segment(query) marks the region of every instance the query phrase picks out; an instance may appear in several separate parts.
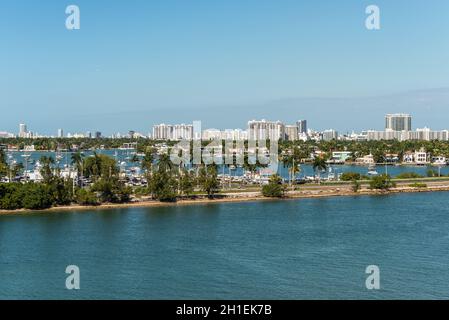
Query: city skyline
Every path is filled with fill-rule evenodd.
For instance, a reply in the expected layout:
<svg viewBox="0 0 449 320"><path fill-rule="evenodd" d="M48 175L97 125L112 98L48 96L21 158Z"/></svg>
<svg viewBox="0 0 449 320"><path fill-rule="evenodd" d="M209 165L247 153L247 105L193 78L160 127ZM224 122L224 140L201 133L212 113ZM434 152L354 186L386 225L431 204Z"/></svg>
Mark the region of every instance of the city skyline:
<svg viewBox="0 0 449 320"><path fill-rule="evenodd" d="M0 131L0 138L39 138L43 137L56 138L141 138L166 141L197 140L195 139L210 140L281 140L296 141L301 140L305 141L312 140L318 141L343 140L370 141L375 140L396 140L400 141L415 140L424 140L429 141L434 140L449 141L449 129L435 130L427 126L413 128L412 115L403 113L389 113L384 116L385 124L384 130L365 129L358 132L352 131L340 132L334 129L316 130L309 128L307 119L297 120L293 124L264 119L258 120L248 120L246 129L236 128L223 130L212 128L204 128L201 121L194 121L190 124L186 123L178 124L166 123L154 124L151 131L147 134L132 130L125 134L118 132L109 136L103 135L101 131L78 133L64 135L64 128L57 128L57 135L41 135L28 129L28 125L23 123L19 124L18 134Z"/></svg>

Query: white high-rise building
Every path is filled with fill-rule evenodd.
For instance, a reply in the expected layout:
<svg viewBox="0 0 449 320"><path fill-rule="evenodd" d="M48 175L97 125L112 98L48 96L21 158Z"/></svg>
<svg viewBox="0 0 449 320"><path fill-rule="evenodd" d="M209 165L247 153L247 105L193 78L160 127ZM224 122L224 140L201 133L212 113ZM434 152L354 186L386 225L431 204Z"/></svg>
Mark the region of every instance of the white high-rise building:
<svg viewBox="0 0 449 320"><path fill-rule="evenodd" d="M247 136L247 131L246 131L239 129L227 129L223 131L222 131L218 129L207 129L202 131L202 139L205 140L213 140L211 139L220 140L227 140L238 141L247 140L248 134Z"/></svg>
<svg viewBox="0 0 449 320"><path fill-rule="evenodd" d="M285 126L282 122L278 121L274 122L275 121L268 121L264 119L260 121L253 120L248 122L248 138L251 140L285 140Z"/></svg>
<svg viewBox="0 0 449 320"><path fill-rule="evenodd" d="M170 140L172 136L173 132L173 126L171 125L164 124L160 124L158 125L154 125L153 128L153 134L152 136L154 140Z"/></svg>
<svg viewBox="0 0 449 320"><path fill-rule="evenodd" d="M294 125L286 125L285 128L285 138L289 141L297 141L299 137L298 132L298 126Z"/></svg>
<svg viewBox="0 0 449 320"><path fill-rule="evenodd" d="M22 138L26 138L28 134L27 129L27 125L25 124L19 124L19 137Z"/></svg>
<svg viewBox="0 0 449 320"><path fill-rule="evenodd" d="M165 124L161 124L153 126L153 131L152 138L155 140L193 140L193 134L194 130L193 125L189 124L179 124L175 125Z"/></svg>
<svg viewBox="0 0 449 320"><path fill-rule="evenodd" d="M385 128L386 130L399 131L411 131L412 129L412 119L410 115L408 114L387 114L385 117Z"/></svg>
<svg viewBox="0 0 449 320"><path fill-rule="evenodd" d="M298 120L296 123L299 135L300 134L307 134L307 120Z"/></svg>
<svg viewBox="0 0 449 320"><path fill-rule="evenodd" d="M218 129L207 129L202 131L202 140L213 140L213 139L217 140L221 139L222 135L221 131Z"/></svg>
<svg viewBox="0 0 449 320"><path fill-rule="evenodd" d="M59 138L63 138L64 136L64 134L63 129L58 129L57 137Z"/></svg>
<svg viewBox="0 0 449 320"><path fill-rule="evenodd" d="M333 129L328 129L330 130L326 130L321 133L322 139L322 140L326 141L337 140L339 136L338 132L337 131Z"/></svg>
<svg viewBox="0 0 449 320"><path fill-rule="evenodd" d="M193 138L193 125L189 124L178 124L173 126L173 134L171 139L174 140L192 140Z"/></svg>

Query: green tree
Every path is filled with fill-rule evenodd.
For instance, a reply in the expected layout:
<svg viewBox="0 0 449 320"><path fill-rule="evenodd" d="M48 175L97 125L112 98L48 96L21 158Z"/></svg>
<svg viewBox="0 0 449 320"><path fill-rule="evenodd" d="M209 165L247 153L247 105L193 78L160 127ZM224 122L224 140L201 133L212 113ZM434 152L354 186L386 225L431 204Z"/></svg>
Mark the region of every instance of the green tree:
<svg viewBox="0 0 449 320"><path fill-rule="evenodd" d="M20 163L15 163L10 167L8 167L8 171L7 175L13 179L21 173L24 169L23 163L19 162Z"/></svg>
<svg viewBox="0 0 449 320"><path fill-rule="evenodd" d="M52 181L54 177L53 169L54 170L53 166L55 162L53 158L52 157L42 156L39 161L41 164L40 173L42 176L44 185L45 184L50 184Z"/></svg>
<svg viewBox="0 0 449 320"><path fill-rule="evenodd" d="M50 191L52 195L52 200L55 204L60 205L69 205L73 200L73 179L65 179L61 177L54 177L48 185L50 187Z"/></svg>
<svg viewBox="0 0 449 320"><path fill-rule="evenodd" d="M281 177L276 174L271 176L269 181L268 184L263 186L262 188L262 192L263 196L277 198L284 197L285 191L285 187L283 186Z"/></svg>
<svg viewBox="0 0 449 320"><path fill-rule="evenodd" d="M81 177L82 177L83 173L83 159L84 157L82 153L80 152L75 152L77 153L72 153L71 158L71 164L75 166L77 173L77 179L78 185Z"/></svg>
<svg viewBox="0 0 449 320"><path fill-rule="evenodd" d="M340 179L343 181L348 181L359 180L361 179L361 175L359 173L353 172L346 172L341 174Z"/></svg>
<svg viewBox="0 0 449 320"><path fill-rule="evenodd" d="M172 172L168 171L159 170L154 173L149 181L148 187L151 194L154 199L164 202L169 202L176 201L177 195L178 182L174 177Z"/></svg>
<svg viewBox="0 0 449 320"><path fill-rule="evenodd" d="M361 189L361 184L357 179L353 179L352 182L352 191L356 193Z"/></svg>
<svg viewBox="0 0 449 320"><path fill-rule="evenodd" d="M213 198L214 194L218 193L220 184L219 185L217 169L215 165L210 165L208 166L202 166L199 171L198 182L199 186L202 191L206 192L209 198Z"/></svg>
<svg viewBox="0 0 449 320"><path fill-rule="evenodd" d="M8 171L8 167L6 159L6 157L5 153L3 149L0 149L0 178L4 177L7 173Z"/></svg>
<svg viewBox="0 0 449 320"><path fill-rule="evenodd" d="M22 184L18 183L9 183L5 184L0 184L0 209L7 210L16 210L22 208L23 190L24 188Z"/></svg>
<svg viewBox="0 0 449 320"><path fill-rule="evenodd" d="M99 197L102 202L111 203L122 203L130 201L130 196L132 192L131 188L126 186L116 177L108 178L110 177L102 177L95 182L91 187L91 191L99 193Z"/></svg>
<svg viewBox="0 0 449 320"><path fill-rule="evenodd" d="M91 178L94 182L95 181L101 178L105 179L109 179L117 175L119 171L118 170L115 159L112 158L106 155L94 153L93 156L85 158L83 162L84 173L87 178Z"/></svg>
<svg viewBox="0 0 449 320"><path fill-rule="evenodd" d="M388 175L383 174L383 175L376 176L371 179L370 184L370 189L387 190L393 187L395 187L395 183L393 182L392 181L390 176Z"/></svg>
<svg viewBox="0 0 449 320"><path fill-rule="evenodd" d="M53 204L52 194L51 193L50 186L44 184L38 183L27 183L24 185L24 189L22 201L23 208L27 209L36 210L40 210L50 208Z"/></svg>
<svg viewBox="0 0 449 320"><path fill-rule="evenodd" d="M147 150L146 150L143 158L141 164L141 168L145 171L147 178L148 179L151 175L153 168L153 164L155 159L154 155L154 151L153 148L147 148Z"/></svg>
<svg viewBox="0 0 449 320"><path fill-rule="evenodd" d="M180 178L180 193L187 196L193 193L194 190L195 180L194 174L186 170L182 170Z"/></svg>
<svg viewBox="0 0 449 320"><path fill-rule="evenodd" d="M89 189L88 189L81 188L76 191L76 197L75 199L78 204L83 205L95 206L99 204L99 202L95 192L94 192Z"/></svg>
<svg viewBox="0 0 449 320"><path fill-rule="evenodd" d="M374 151L373 154L373 159L375 163L383 163L385 160L385 148L381 149L379 149Z"/></svg>
<svg viewBox="0 0 449 320"><path fill-rule="evenodd" d="M174 166L173 162L172 162L168 153L161 154L157 162L159 172L167 172L173 170Z"/></svg>
<svg viewBox="0 0 449 320"><path fill-rule="evenodd" d="M293 153L284 154L281 158L283 165L283 166L288 168L289 176L289 182L291 186L297 174L301 172L300 164L301 160L301 156L300 152L298 148L294 148Z"/></svg>
<svg viewBox="0 0 449 320"><path fill-rule="evenodd" d="M314 172L317 173L318 171L318 176L320 181L321 179L321 173L319 172L326 170L327 168L327 166L326 159L322 157L315 157L315 158L312 165Z"/></svg>

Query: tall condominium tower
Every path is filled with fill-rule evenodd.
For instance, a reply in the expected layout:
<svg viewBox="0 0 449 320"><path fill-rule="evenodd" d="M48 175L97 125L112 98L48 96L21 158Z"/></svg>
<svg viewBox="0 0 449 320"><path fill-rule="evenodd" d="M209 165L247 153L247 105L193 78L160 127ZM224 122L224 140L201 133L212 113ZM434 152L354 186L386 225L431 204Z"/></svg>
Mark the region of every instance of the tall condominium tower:
<svg viewBox="0 0 449 320"><path fill-rule="evenodd" d="M285 128L285 139L289 141L294 141L298 140L298 127L295 125L286 125Z"/></svg>
<svg viewBox="0 0 449 320"><path fill-rule="evenodd" d="M278 121L274 122L275 121L268 121L264 120L258 121L254 120L248 122L248 138L251 140L268 140L266 139L275 140L280 140L278 139L285 140L285 126L282 122Z"/></svg>
<svg viewBox="0 0 449 320"><path fill-rule="evenodd" d="M194 133L194 126L190 124L176 124L174 125L166 124L153 125L153 139L158 140L192 140Z"/></svg>
<svg viewBox="0 0 449 320"><path fill-rule="evenodd" d="M412 129L412 119L410 115L408 114L387 114L385 118L385 128L386 130L399 131L411 131Z"/></svg>
<svg viewBox="0 0 449 320"><path fill-rule="evenodd" d="M306 134L307 132L307 120L298 120L296 123L298 129L298 133L301 134Z"/></svg>
<svg viewBox="0 0 449 320"><path fill-rule="evenodd" d="M19 124L19 137L24 138L26 137L28 132L27 131L27 125L25 124Z"/></svg>

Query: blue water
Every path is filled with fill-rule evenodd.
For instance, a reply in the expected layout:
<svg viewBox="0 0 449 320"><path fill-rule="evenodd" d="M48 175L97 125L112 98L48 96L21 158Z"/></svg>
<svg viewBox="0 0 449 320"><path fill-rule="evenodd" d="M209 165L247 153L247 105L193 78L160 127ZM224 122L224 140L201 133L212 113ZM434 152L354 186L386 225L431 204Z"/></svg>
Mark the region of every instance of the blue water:
<svg viewBox="0 0 449 320"><path fill-rule="evenodd" d="M424 193L381 196L349 197L246 203L201 205L158 208L138 208L62 213L42 213L0 216L0 299L86 299L163 299L348 299L352 298L373 299L449 299L449 193ZM74 264L80 267L81 273L81 291L65 290L65 267ZM381 287L380 291L370 291L365 288L365 267L373 264L379 266Z"/></svg>

